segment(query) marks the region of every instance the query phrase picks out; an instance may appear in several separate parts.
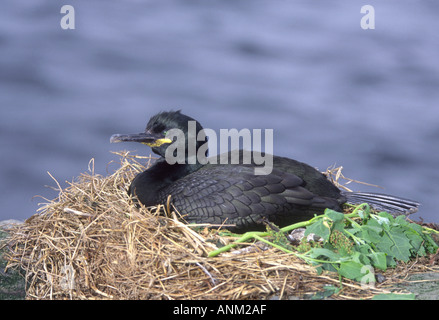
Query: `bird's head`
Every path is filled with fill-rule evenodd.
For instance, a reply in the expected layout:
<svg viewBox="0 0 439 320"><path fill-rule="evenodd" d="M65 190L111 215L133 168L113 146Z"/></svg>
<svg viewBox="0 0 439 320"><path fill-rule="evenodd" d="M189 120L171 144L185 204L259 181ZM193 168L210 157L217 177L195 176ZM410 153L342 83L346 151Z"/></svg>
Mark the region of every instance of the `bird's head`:
<svg viewBox="0 0 439 320"><path fill-rule="evenodd" d="M134 142L138 142L150 146L153 152L165 158L166 149L179 138L175 136L176 128L184 135L185 150L187 159L188 147L188 143L191 139L195 139L196 151L206 140L197 142L197 134L203 129L200 123L192 118L183 114L179 111L171 111L167 112L161 112L151 117L147 124L145 131L137 134L115 134L110 139L111 143L131 141ZM191 132L190 126L194 126L196 132Z"/></svg>

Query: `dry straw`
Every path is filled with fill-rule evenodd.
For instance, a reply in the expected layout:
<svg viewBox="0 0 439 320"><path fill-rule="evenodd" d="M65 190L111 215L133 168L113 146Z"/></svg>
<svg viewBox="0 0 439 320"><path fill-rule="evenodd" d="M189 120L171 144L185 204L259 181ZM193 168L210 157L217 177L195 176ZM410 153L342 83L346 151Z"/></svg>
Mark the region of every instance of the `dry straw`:
<svg viewBox="0 0 439 320"><path fill-rule="evenodd" d="M400 274L386 275L388 281L371 288L363 288L360 283L348 280L341 280L333 273L316 274L315 268L296 257L274 248L263 248L253 245L251 250L241 250L225 253L215 258L207 258L208 253L235 239L222 235L216 230L200 225L196 228L183 223L176 212L163 206L148 208L136 205L126 192L131 180L149 164L150 158L132 156L127 152L119 153L122 165L113 173L106 177L94 173L94 162L90 163L90 172L82 175L65 189L59 188L59 197L43 205L38 212L23 224L12 228L9 243L9 268L20 268L26 278L28 299L267 299L272 298L286 299L310 295L323 290L327 284L342 288L334 298L341 299L369 298L378 293L389 292L386 288L389 282L393 283ZM415 262L410 268L417 269Z"/></svg>

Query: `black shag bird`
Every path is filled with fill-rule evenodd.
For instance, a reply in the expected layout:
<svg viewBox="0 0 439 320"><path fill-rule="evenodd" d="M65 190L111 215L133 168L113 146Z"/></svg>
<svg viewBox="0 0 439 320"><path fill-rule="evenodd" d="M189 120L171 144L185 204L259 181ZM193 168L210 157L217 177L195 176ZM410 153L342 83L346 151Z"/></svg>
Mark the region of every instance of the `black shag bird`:
<svg viewBox="0 0 439 320"><path fill-rule="evenodd" d="M136 176L129 189L129 193L146 206L166 204L170 194L171 202L188 223L202 223L235 225L227 228L236 232L265 229L260 220L267 220L279 226L283 226L312 218L316 214L322 213L327 208L339 211L345 202L356 204L366 202L379 210L385 210L393 214L406 214L417 212L418 202L382 194L354 192L343 192L328 180L326 176L307 164L288 158L273 156L273 171L267 175L255 175L256 164L226 164L220 161L218 155L216 164L209 163L203 164L197 159L189 161L188 142L191 138L197 152L206 143L206 139L194 142L195 137L189 137L188 121L194 121L197 134L203 129L199 122L177 111L159 113L150 119L144 133L123 135L117 134L111 137L110 142L133 141L142 143L151 147L153 152L161 156L150 168ZM172 129L180 129L185 135L185 148L184 163L169 164L165 158L167 149L175 140L167 139L166 134ZM241 150L239 159L243 159L243 151Z"/></svg>

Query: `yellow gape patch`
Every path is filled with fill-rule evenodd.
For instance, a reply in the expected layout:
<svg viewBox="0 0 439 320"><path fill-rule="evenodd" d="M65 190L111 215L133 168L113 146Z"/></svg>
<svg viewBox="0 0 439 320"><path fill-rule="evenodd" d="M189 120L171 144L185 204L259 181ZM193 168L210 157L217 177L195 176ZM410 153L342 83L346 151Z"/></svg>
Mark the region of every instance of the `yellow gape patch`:
<svg viewBox="0 0 439 320"><path fill-rule="evenodd" d="M172 140L165 138L161 138L163 139L158 139L153 142L150 143L144 142L141 143L144 144L150 147L158 147L162 145L163 144L168 143L172 143Z"/></svg>

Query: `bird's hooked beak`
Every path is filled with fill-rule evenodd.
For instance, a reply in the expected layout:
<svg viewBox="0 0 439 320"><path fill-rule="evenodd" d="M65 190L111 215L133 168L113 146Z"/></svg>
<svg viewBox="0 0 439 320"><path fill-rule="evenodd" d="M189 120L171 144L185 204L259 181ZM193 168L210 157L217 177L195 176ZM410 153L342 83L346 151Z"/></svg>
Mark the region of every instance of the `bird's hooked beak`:
<svg viewBox="0 0 439 320"><path fill-rule="evenodd" d="M158 147L166 143L172 143L173 141L165 137L160 135L156 135L148 132L133 134L116 134L112 135L110 139L110 143L127 142L138 142L149 146L150 147Z"/></svg>

